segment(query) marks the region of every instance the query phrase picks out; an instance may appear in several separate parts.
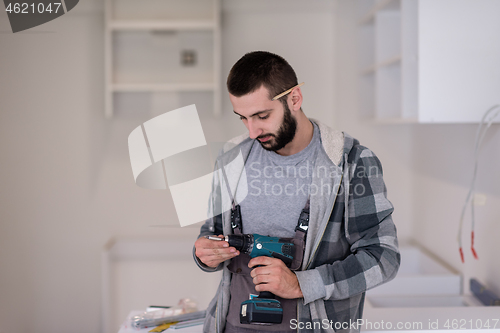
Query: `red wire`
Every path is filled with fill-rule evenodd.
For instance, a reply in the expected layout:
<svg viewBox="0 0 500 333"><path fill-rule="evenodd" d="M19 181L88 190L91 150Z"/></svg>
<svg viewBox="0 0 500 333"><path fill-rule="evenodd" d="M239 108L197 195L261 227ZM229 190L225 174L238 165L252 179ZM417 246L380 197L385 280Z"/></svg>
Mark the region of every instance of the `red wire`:
<svg viewBox="0 0 500 333"><path fill-rule="evenodd" d="M461 258L462 263L464 263L464 256L463 251L461 246L459 249L459 250Z"/></svg>
<svg viewBox="0 0 500 333"><path fill-rule="evenodd" d="M473 255L475 259L479 259L478 258L477 254L474 248L474 231L472 231L471 234L471 250Z"/></svg>

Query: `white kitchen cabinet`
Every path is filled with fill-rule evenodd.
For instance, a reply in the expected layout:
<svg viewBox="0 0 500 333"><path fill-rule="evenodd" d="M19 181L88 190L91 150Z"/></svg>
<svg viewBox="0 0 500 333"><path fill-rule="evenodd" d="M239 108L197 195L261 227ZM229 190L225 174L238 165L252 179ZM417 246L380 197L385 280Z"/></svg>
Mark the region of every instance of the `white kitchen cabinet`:
<svg viewBox="0 0 500 333"><path fill-rule="evenodd" d="M135 310L144 310L151 305L159 305L172 306L177 305L179 300L183 298L190 298L196 301L200 310L205 309L215 294L223 272L208 273L201 270L194 262L192 251L194 242L199 234L199 227L169 227L168 236L130 237L119 237L113 238L104 246L101 257L102 291L101 308L102 314L101 333L115 333L130 311Z"/></svg>
<svg viewBox="0 0 500 333"><path fill-rule="evenodd" d="M134 107L138 113L160 100L169 100L163 105L170 109L184 106L176 103L192 104L201 100L199 109L210 109L209 113L220 114L220 0L106 0L105 48L106 52L106 117L110 117L121 108Z"/></svg>
<svg viewBox="0 0 500 333"><path fill-rule="evenodd" d="M500 22L498 15L500 8L500 0L359 0L359 23L360 111L363 116L382 122L457 123L470 123L479 122L485 111L494 105L500 103Z"/></svg>

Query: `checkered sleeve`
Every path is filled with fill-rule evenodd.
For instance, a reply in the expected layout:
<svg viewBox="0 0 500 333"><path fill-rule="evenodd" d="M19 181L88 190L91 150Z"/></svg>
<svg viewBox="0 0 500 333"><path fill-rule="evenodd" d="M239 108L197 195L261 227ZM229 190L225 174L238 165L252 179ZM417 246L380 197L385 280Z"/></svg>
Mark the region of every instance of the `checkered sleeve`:
<svg viewBox="0 0 500 333"><path fill-rule="evenodd" d="M220 187L216 171L213 174L212 186L212 190L210 194L209 203L209 209L208 213L209 217L201 227L199 233L198 238L209 235L218 235L223 234L222 217L222 213L215 215L214 211L215 212L220 212L221 199ZM207 272L212 272L217 271L222 269L224 263L221 263L218 267L214 268L208 266L203 263L196 255L196 248L193 246L192 252L195 263L203 270ZM217 171L217 163L215 168Z"/></svg>
<svg viewBox="0 0 500 333"><path fill-rule="evenodd" d="M222 229L222 218L221 214L217 215L217 216L207 219L200 229L200 233L198 238L209 235L216 235L223 234ZM193 245L193 257L196 263L203 271L210 272L218 271L224 266L222 262L218 267L214 268L208 266L203 263L196 255L196 249Z"/></svg>
<svg viewBox="0 0 500 333"><path fill-rule="evenodd" d="M397 239L396 228L392 220L393 206L387 198L386 186L383 180L381 163L374 153L365 147L357 145L348 156L349 176L349 181L344 183L344 202L337 202L334 210L343 209L343 221L342 225L346 252L343 258L329 262L324 259L324 264L298 274L300 284L303 288L304 300L306 304L317 299L332 300L346 299L377 286L394 278L398 270L400 262ZM322 241L331 245L339 240L333 237ZM323 258L335 256L331 253L317 254ZM345 206L345 197L349 198Z"/></svg>

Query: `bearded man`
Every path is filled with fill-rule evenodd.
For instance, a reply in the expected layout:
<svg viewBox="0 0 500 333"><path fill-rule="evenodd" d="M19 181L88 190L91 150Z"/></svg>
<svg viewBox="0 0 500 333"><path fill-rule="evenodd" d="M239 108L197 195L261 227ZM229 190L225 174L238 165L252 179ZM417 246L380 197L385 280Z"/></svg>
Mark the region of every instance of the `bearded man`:
<svg viewBox="0 0 500 333"><path fill-rule="evenodd" d="M219 155L215 169L223 169L233 161L235 154L241 154L244 161L240 171L226 175L216 171L210 200L213 212L222 212L205 221L194 247L194 258L199 267L208 272L223 269L223 275L217 293L208 308L204 328L205 332L226 332L357 331L356 321L361 318L366 290L395 278L400 262L396 231L392 218L393 206L387 198L380 161L371 150L363 146L347 133L332 129L317 120L309 119L302 110L303 96L294 70L281 56L267 52L258 51L246 54L235 64L228 75L227 86L234 112L242 121L249 132L232 140ZM300 230L304 236L303 257L298 267L292 269L280 259L264 256L252 258L232 247L225 241L210 240L205 236L221 237L235 233L257 234L283 238L296 238ZM266 325L240 323L240 304L263 291L273 292L283 309L283 322ZM237 207L241 212L241 230L230 223ZM297 224L302 212L308 212L308 225ZM243 187L246 195L242 201L238 192ZM227 187L230 194L222 194ZM224 206L232 209L224 212Z"/></svg>

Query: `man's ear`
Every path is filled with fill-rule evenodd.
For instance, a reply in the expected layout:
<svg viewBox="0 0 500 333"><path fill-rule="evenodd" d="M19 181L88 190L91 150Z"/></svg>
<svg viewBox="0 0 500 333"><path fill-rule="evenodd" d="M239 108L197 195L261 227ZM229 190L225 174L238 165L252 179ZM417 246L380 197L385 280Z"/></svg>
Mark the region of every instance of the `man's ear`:
<svg viewBox="0 0 500 333"><path fill-rule="evenodd" d="M296 87L298 88L293 89L291 93L290 92L290 97L288 101L290 110L295 111L297 111L301 109L301 107L303 99L300 87Z"/></svg>

